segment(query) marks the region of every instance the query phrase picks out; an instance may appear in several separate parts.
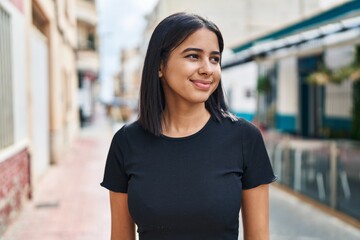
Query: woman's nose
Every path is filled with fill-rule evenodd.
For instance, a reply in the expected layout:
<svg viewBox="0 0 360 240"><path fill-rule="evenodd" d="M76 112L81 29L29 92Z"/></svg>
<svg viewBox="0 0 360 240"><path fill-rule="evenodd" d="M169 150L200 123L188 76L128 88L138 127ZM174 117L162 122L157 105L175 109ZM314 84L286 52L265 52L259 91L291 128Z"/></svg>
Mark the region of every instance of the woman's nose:
<svg viewBox="0 0 360 240"><path fill-rule="evenodd" d="M199 73L203 75L211 75L213 72L213 67L210 62L209 60L204 60L201 65L199 69Z"/></svg>

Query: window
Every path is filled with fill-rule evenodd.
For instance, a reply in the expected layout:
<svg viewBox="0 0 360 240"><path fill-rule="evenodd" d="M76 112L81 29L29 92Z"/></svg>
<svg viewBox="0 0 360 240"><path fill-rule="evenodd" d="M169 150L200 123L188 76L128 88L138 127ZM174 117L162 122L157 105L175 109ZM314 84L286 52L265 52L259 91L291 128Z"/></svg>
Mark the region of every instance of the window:
<svg viewBox="0 0 360 240"><path fill-rule="evenodd" d="M11 49L11 39L10 18L9 14L3 10L0 5L0 53L1 51L0 58L0 150L12 144L14 140L13 113L12 88L12 75L11 70L12 66Z"/></svg>

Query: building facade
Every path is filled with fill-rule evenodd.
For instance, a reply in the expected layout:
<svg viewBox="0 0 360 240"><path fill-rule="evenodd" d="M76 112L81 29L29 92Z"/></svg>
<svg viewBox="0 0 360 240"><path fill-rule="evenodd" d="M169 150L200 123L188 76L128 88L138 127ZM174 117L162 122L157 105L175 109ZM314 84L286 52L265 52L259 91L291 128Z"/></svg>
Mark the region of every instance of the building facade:
<svg viewBox="0 0 360 240"><path fill-rule="evenodd" d="M61 156L71 143L78 132L77 77L75 64L76 30L75 5L73 1L28 0L19 1L0 0L0 23L1 33L0 48L1 52L0 57L0 106L2 110L0 116L0 235L4 232L9 223L15 218L25 200L31 197L36 188L38 182L51 164L61 161Z"/></svg>
<svg viewBox="0 0 360 240"><path fill-rule="evenodd" d="M97 78L98 80L99 62L98 49L97 24L97 14L95 0L77 0L76 3L77 7L76 11L77 33L77 50L76 57L78 80L78 95L80 124L83 126L91 122L94 112L94 103L97 93L98 85Z"/></svg>
<svg viewBox="0 0 360 240"><path fill-rule="evenodd" d="M0 114L0 236L5 231L7 226L14 218L20 210L24 202L29 196L31 192L30 179L30 154L29 127L27 121L29 114L26 108L27 97L26 76L26 46L23 40L26 36L26 25L25 6L22 4L17 4L13 1L0 1L0 30L1 34L0 47L0 105L1 109Z"/></svg>
<svg viewBox="0 0 360 240"><path fill-rule="evenodd" d="M123 121L127 121L136 114L138 109L139 93L141 78L141 70L144 60L139 47L128 49L123 49L121 53L120 64L121 69L117 77L114 78L114 101L112 109L112 115L113 119Z"/></svg>
<svg viewBox="0 0 360 240"><path fill-rule="evenodd" d="M326 66L329 70L334 71L353 62L356 54L356 29L349 32L343 25L349 22L356 22L356 10L349 11L346 4L356 4L351 2L340 5L325 11L321 11L308 18L289 25L240 45L233 49L236 54L231 57L224 64L223 76L225 88L230 92L229 102L234 113L250 120L255 120L280 131L299 134L305 137L325 136L330 131L351 129L351 113L352 105L351 101L352 91L351 83L344 81L340 83L330 83L309 84L309 75L314 72L319 71L322 66ZM345 31L355 36L347 36L340 32ZM352 20L346 20L345 15ZM345 23L340 21L344 18ZM250 104L240 104L246 102Z"/></svg>
<svg viewBox="0 0 360 240"><path fill-rule="evenodd" d="M186 12L198 14L213 21L220 29L223 35L225 42L225 47L229 48L263 33L283 24L293 22L314 12L319 6L319 1L305 0L292 0L288 1L274 0L270 1L266 0L232 0L224 2L213 0L206 1L202 0L196 1L186 0L182 1L170 0L159 0L153 11L147 16L149 23L147 30L148 36L158 23L164 18L171 14L178 12Z"/></svg>
<svg viewBox="0 0 360 240"><path fill-rule="evenodd" d="M360 218L360 209L358 205L360 198L360 94L360 1L345 1L327 10L323 10L309 17L258 37L233 48L235 54L223 63L223 78L227 83L226 88L231 89L229 101L231 107L239 115L257 123L268 130L264 132L269 154L279 183L295 191L320 202L326 206L344 213L349 222L358 222Z"/></svg>

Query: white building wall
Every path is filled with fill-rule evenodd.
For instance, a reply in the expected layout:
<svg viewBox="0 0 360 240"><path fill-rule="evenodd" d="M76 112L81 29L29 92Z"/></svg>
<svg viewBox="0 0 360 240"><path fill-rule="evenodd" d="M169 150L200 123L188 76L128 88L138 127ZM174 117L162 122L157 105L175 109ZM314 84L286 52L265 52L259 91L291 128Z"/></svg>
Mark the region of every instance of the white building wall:
<svg viewBox="0 0 360 240"><path fill-rule="evenodd" d="M27 92L26 69L26 62L25 39L26 39L25 32L25 22L24 15L17 10L12 12L12 59L13 93L13 102L14 124L14 138L15 142L23 141L23 140L28 138L28 127L27 122L28 117L27 106Z"/></svg>
<svg viewBox="0 0 360 240"><path fill-rule="evenodd" d="M338 85L336 84L330 84L326 85L325 90L325 116L329 117L344 118L351 118L352 104L352 81L345 81Z"/></svg>
<svg viewBox="0 0 360 240"><path fill-rule="evenodd" d="M276 107L277 111L277 114L282 115L289 116L294 116L294 117L298 115L298 105L299 107L298 98L299 100L298 93L298 87L297 64L297 59L294 57L290 57L279 60L278 66L277 99L277 103Z"/></svg>
<svg viewBox="0 0 360 240"><path fill-rule="evenodd" d="M324 53L324 57L326 66L334 70L344 66L352 63L353 59L354 59L355 49L353 45L349 45L345 46L331 48L328 48Z"/></svg>
<svg viewBox="0 0 360 240"><path fill-rule="evenodd" d="M234 35L234 31L242 33L246 31L245 23L247 23L246 17L248 16L246 13L247 6L246 5L246 1L232 0L227 0L226 3L216 0L199 0L195 1L191 0L184 0L180 1L176 0L160 0L159 7L159 14L157 17L157 22L158 22L169 15L178 12L184 12L195 13L200 15L211 20L218 26L223 33L226 45L232 45L237 42L239 37Z"/></svg>
<svg viewBox="0 0 360 240"><path fill-rule="evenodd" d="M325 87L325 116L330 117L351 118L352 102L352 81L344 81L340 84L327 84ZM337 69L344 66L352 63L354 57L355 51L354 46L341 46L343 47L330 48L326 50L324 55L325 61L326 66L332 69Z"/></svg>
<svg viewBox="0 0 360 240"><path fill-rule="evenodd" d="M48 60L48 43L46 38L40 31L33 27L31 37L31 60L32 64L31 67L31 100L32 104L31 119L31 143L32 151L31 172L32 182L36 183L43 173L44 174L50 163L49 131L49 83Z"/></svg>
<svg viewBox="0 0 360 240"><path fill-rule="evenodd" d="M320 7L323 9L327 9L335 6L336 5L337 5L350 1L348 0L320 0Z"/></svg>
<svg viewBox="0 0 360 240"><path fill-rule="evenodd" d="M223 70L222 75L222 79L223 87L227 96L229 97L228 102L230 108L235 114L242 115L254 115L256 110L256 95L257 73L258 70L256 62L250 62L245 64L239 65Z"/></svg>
<svg viewBox="0 0 360 240"><path fill-rule="evenodd" d="M173 13L184 11L198 14L209 19L218 25L224 37L226 47L232 47L236 45L268 31L293 22L299 19L314 13L320 9L320 0L257 0L229 0L225 1L213 0L159 0L157 10L156 23Z"/></svg>

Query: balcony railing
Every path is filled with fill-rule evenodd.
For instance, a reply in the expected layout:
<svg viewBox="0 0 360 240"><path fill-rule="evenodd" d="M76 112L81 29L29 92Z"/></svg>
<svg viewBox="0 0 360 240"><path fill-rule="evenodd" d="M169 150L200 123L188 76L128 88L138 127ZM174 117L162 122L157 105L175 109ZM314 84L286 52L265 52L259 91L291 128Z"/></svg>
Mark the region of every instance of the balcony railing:
<svg viewBox="0 0 360 240"><path fill-rule="evenodd" d="M94 40L85 40L78 43L78 50L87 50L96 51L97 47L96 49L96 44Z"/></svg>

